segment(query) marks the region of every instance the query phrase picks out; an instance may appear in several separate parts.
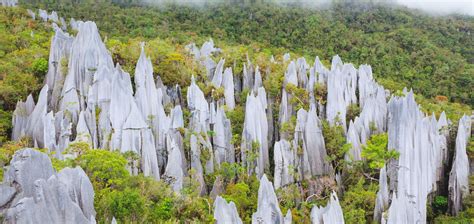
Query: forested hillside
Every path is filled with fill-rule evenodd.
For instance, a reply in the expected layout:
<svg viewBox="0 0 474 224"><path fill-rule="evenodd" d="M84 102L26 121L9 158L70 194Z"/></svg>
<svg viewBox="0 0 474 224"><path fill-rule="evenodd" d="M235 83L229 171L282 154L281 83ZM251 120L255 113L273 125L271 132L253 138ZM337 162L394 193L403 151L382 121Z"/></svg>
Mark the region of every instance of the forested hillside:
<svg viewBox="0 0 474 224"><path fill-rule="evenodd" d="M125 41L131 38L169 38L178 43L185 44L192 41L199 43L204 39L213 38L218 45L229 44L255 45L254 49L275 54L287 51L312 59L316 56L327 59L337 54L343 58L356 64L369 64L373 66L375 76L386 86L392 89L411 88L428 98L447 96L448 101L474 105L474 96L471 90L474 89L474 67L474 40L472 34L474 27L474 19L470 17L455 16L435 17L401 7L369 3L355 3L358 1L340 1L320 10L302 7L282 7L273 4L257 3L210 4L199 7L176 6L146 7L127 7L105 3L91 4L71 4L71 1L52 1L47 4L33 4L33 6L43 6L50 10L55 10L62 15L78 19L88 19L96 21L101 31L109 38L117 38Z"/></svg>
<svg viewBox="0 0 474 224"><path fill-rule="evenodd" d="M335 195L345 223L371 223L387 217L388 203L380 208L379 195L390 171L404 153L414 149L433 154L419 154L421 161L436 160L434 189L426 198L426 222L431 223L471 223L474 219L474 194L463 192L462 209L452 212L450 174L462 145L471 162L474 158L474 139L462 129L467 129L467 115L471 115L474 104L474 60L474 17L453 16L435 17L397 6L381 4L357 4L343 0L321 9L234 1L228 4L190 6L164 5L153 7L132 1L106 1L59 0L39 1L25 0L17 7L0 7L0 166L8 168L15 152L24 147L33 147L49 155L54 169L58 172L66 167L82 167L94 189L94 205L97 223L110 223L114 217L120 223L214 223L217 195L229 202L235 203L236 213L244 223L250 223L260 207L262 183L268 180L275 184L276 205L281 213L292 218L293 223L311 223L315 208L329 206ZM143 121L146 127L140 127L140 137L149 130L157 141L163 120L171 119L173 124L166 132L166 146L153 143L154 152L165 151L159 173L146 173L143 141L136 151L112 147L114 135L119 129L105 125L102 118L124 112L126 107L115 107L116 111L94 101L91 93L79 95L89 100L61 103L69 99L67 93L44 87L50 74L67 77L75 73L74 66L89 55L73 55L83 48L103 53L108 71L93 67L76 71L94 73L94 80L88 88L96 90L101 76L115 80L110 85L117 85L115 79L122 78L131 91L110 90L122 102L140 106L137 110L144 110L143 87L140 82L152 82L163 99L150 102L159 104L164 115L150 113ZM375 79L366 85L359 82L353 92L356 101L343 106L344 117L327 118L328 111L346 102L330 99L335 93L328 80L314 80L314 86L303 84L307 71L321 78L325 67L328 73L353 63L360 78L369 64ZM66 135L66 147L52 151L43 140L51 137L55 143L64 140L63 134L36 136L12 125L25 125L17 121L36 113L26 111L30 98L44 109L44 116L38 119L47 124L49 116L61 117L72 125L72 131ZM61 32L51 21L43 22L37 13L34 21L25 9L55 11L69 23L65 30L72 36L54 39ZM263 115L253 123L268 119L268 137L250 141L245 134L250 117ZM304 169L298 161L308 159L308 151L328 153L319 159L331 169L316 174ZM211 38L217 48L205 59L217 62L212 73L194 53L191 43L196 43L198 49ZM102 39L88 38L96 33L82 33L82 39L73 43L81 29L72 27L68 19L96 22ZM364 109L362 89L374 85L378 96L372 109ZM204 102L211 117L203 127L196 128L196 106ZM267 175L262 182L252 167L262 155L259 150L264 142L269 153L264 170L260 164L254 167ZM413 149L401 144L407 151L391 147L394 141L404 142L403 138L388 131L399 129L415 142ZM236 161L218 161L220 142L233 150L231 156ZM182 162L181 188L177 191L170 174ZM387 114L412 110L411 116L390 123ZM307 115L307 127L316 128L307 136L298 136ZM61 40L75 46L67 53L57 50ZM375 119L359 127L369 134L358 134L355 120ZM408 92L401 91L405 87L412 88L421 113ZM261 88L266 94L263 112L259 110ZM54 48L62 60L51 62L49 57ZM286 150L291 151L296 158L286 164L291 156L275 155ZM308 139L319 139L323 146L311 147ZM80 103L80 115L69 112ZM233 105L227 102L229 88L232 92ZM230 88L223 83L229 82L229 69L233 80ZM294 68L295 85L288 80ZM472 191L474 178L470 176L468 185ZM291 177L286 180L277 180L278 175ZM438 149L443 151L442 162L438 157ZM112 129L103 137L102 132L108 128ZM354 138L365 139L356 145ZM245 81L252 76L250 87ZM225 124L218 126L221 116ZM133 108L127 117L134 117ZM286 170L278 169L280 162ZM376 112L385 108L385 114ZM81 135L85 128L89 134ZM358 146L359 153L352 152Z"/></svg>

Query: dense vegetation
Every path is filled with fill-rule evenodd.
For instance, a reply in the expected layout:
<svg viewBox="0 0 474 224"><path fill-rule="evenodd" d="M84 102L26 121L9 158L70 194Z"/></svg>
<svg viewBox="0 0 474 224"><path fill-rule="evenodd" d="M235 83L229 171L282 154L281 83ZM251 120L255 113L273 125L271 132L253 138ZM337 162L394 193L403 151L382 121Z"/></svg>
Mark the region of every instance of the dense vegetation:
<svg viewBox="0 0 474 224"><path fill-rule="evenodd" d="M120 63L131 75L139 55L139 43L145 40L147 54L152 60L155 74L160 76L165 84L179 84L184 87L188 85L191 75L204 75L203 71L185 51L184 45L192 42L201 43L211 37L223 51L221 55L236 74L240 74L247 56L264 71L266 92L278 102L281 93L282 79L286 66L269 63L270 56L275 55L279 60L284 52L292 52L292 57L304 55L309 63L318 55L327 66L332 55L339 54L344 61L371 64L378 81L393 91L398 91L405 86L413 88L425 111L437 113L445 110L451 119L456 120L464 113L471 113L470 106L474 106L474 66L474 43L470 34L474 27L474 19L470 17L432 17L402 8L392 8L381 5L364 6L358 5L336 4L325 10L314 10L295 7L284 8L269 4L239 5L235 7L220 5L203 8L168 6L158 8L118 5L105 2L85 4L81 1L51 0L40 4L35 1L28 1L29 7L57 10L62 17L96 21L115 62ZM119 222L133 222L137 223L189 221L212 222L212 197L200 197L191 171L180 194L175 194L166 183L141 176L131 176L127 170L137 155L90 149L87 144L75 143L68 148L79 156L72 160L60 161L53 159L55 169L80 165L90 177L96 194L95 201L98 223L109 223L114 216ZM30 19L23 8L0 8L0 106L0 166L7 166L15 150L30 144L27 140L16 142L6 142L11 128L11 114L18 100L24 100L29 93L36 94L42 84L47 69L48 51L52 33L49 25ZM378 171L387 161L398 158L398 154L387 147L387 135L382 133L372 137L363 148L364 162L347 162L343 158L348 149L342 127L329 125L324 121L323 130L329 160L337 170L345 174L343 184L345 193L340 199L347 224L371 222L378 183ZM258 180L245 174L244 168L237 164L225 164L212 175L205 178L209 189L218 177L225 189L224 198L235 202L242 220L248 223L257 205ZM332 179L318 178L318 197L308 197L307 192L299 190L309 186L307 182L296 183L276 191L284 214L290 208L295 223L309 222L309 211L314 204L325 205L331 191L337 187ZM444 192L433 199L429 219L438 223L467 223L474 218L474 193L466 200L467 209L455 218L447 215L447 196ZM235 146L240 145L246 92L237 97L238 107L226 113L232 123ZM296 87L288 88L300 102L292 102L298 107L307 107L307 94ZM200 87L206 95L213 94L212 87L200 82ZM323 99L326 93L324 89L317 87L317 97ZM294 123L289 122L280 129L294 131ZM474 158L474 144L472 140L468 153ZM355 117L359 108L352 108L348 116Z"/></svg>
<svg viewBox="0 0 474 224"><path fill-rule="evenodd" d="M337 53L343 60L357 64L371 64L378 81L393 89L411 88L428 98L439 96L446 96L439 99L474 105L474 96L471 90L474 89L474 54L474 42L471 34L474 29L474 18L453 16L445 17L433 17L399 7L374 4L360 4L355 1L339 1L325 10L317 10L298 7L283 7L262 3L229 5L211 4L205 7L163 6L159 8L149 7L123 7L106 3L70 4L77 1L50 0L41 5L50 10L57 10L62 16L96 21L101 31L109 37L118 38L125 41L135 37L171 39L176 43L187 44L192 40L197 41L211 37L221 46L221 42L233 44L255 45L254 49L269 52L276 55L289 51L305 56L310 63L317 56L328 61Z"/></svg>

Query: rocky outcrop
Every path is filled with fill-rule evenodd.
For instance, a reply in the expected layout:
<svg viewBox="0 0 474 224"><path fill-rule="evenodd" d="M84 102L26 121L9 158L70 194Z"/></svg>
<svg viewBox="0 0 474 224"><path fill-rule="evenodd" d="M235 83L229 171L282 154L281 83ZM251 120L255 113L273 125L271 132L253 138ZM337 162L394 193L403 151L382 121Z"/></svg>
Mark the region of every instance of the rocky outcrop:
<svg viewBox="0 0 474 224"><path fill-rule="evenodd" d="M4 181L0 186L0 191L3 193L0 201L0 212L5 214L5 223L95 223L94 197L94 193L92 185L85 173L80 167L74 168L65 168L61 172L57 173L53 170L51 162L47 155L38 151L31 149L24 149L16 152L5 175Z"/></svg>
<svg viewBox="0 0 474 224"><path fill-rule="evenodd" d="M314 224L327 224L338 223L342 224L344 223L344 219L342 209L339 203L338 197L337 196L335 192L333 192L330 197L330 199L326 207L322 207L314 206L311 211L311 222Z"/></svg>
<svg viewBox="0 0 474 224"><path fill-rule="evenodd" d="M296 148L300 147L303 151L302 160L301 158L302 163L300 168L300 172L304 178L309 179L314 176L318 176L328 174L331 169L330 165L326 162L326 156L327 156L324 139L322 133L322 125L316 113L315 105L311 105L308 113L303 109L298 110L297 122L295 130L295 135L293 143L293 147Z"/></svg>
<svg viewBox="0 0 474 224"><path fill-rule="evenodd" d="M214 202L214 220L215 218L217 224L224 224L229 223L238 224L242 224L242 221L239 216L235 205L232 201L228 203L227 204L226 200L219 196L218 195Z"/></svg>
<svg viewBox="0 0 474 224"><path fill-rule="evenodd" d="M405 91L403 97L392 97L388 104L389 117L388 120L388 148L397 150L400 154L398 161L388 167L387 173L390 175L390 189L396 191L397 198L392 197L392 202L389 209L387 221L391 223L400 223L400 218L407 219L408 223L426 222L426 210L427 196L436 189L436 183L440 178L438 171L443 164L442 159L444 155L446 137L438 128L439 125L434 116L425 117L414 100L414 93Z"/></svg>
<svg viewBox="0 0 474 224"><path fill-rule="evenodd" d="M296 168L295 157L296 157L296 153L291 147L290 143L285 140L281 140L276 142L274 146L274 162L275 166L274 175L274 185L275 189L279 189L281 187L285 186L294 182L294 170L291 170Z"/></svg>
<svg viewBox="0 0 474 224"><path fill-rule="evenodd" d="M339 56L333 57L331 70L327 77L327 96L326 115L329 122L333 124L338 123L342 124L345 129L346 127L346 115L348 106L357 103L356 93L357 79L357 71L352 64L343 64Z"/></svg>
<svg viewBox="0 0 474 224"><path fill-rule="evenodd" d="M243 128L241 148L242 152L242 161L247 168L250 175L251 174L256 173L258 178L264 174L265 169L269 167L268 140L268 122L266 116L266 106L267 108L265 89L260 87L257 96L252 93L247 96L246 108L245 113L246 114ZM251 159L257 155L256 162Z"/></svg>
<svg viewBox="0 0 474 224"><path fill-rule="evenodd" d="M18 0L1 0L1 6L10 7L12 7L17 6L18 2Z"/></svg>
<svg viewBox="0 0 474 224"><path fill-rule="evenodd" d="M382 220L382 216L383 212L385 212L388 207L389 203L389 192L387 180L386 167L384 167L380 170L379 179L379 189L377 193L376 198L374 213L374 219L376 222Z"/></svg>
<svg viewBox="0 0 474 224"><path fill-rule="evenodd" d="M257 210L252 216L252 223L277 223L284 224L284 219L282 213L279 207L279 205L272 183L268 181L266 175L263 175L260 181L260 185L258 193L258 203Z"/></svg>
<svg viewBox="0 0 474 224"><path fill-rule="evenodd" d="M183 156L178 146L175 142L174 140L168 140L171 146L168 158L168 161L165 172L163 176L163 179L169 183L172 187L175 192L180 192L183 186L184 173L183 168L182 159L183 161Z"/></svg>
<svg viewBox="0 0 474 224"><path fill-rule="evenodd" d="M261 181L258 210L253 217L254 222L283 223L291 222L291 212L283 219L272 184L266 178L272 158L275 165L274 187L278 189L304 179L317 182L325 179L342 185L341 173L334 175L332 168L325 158L327 154L320 120L325 119L332 125L341 125L345 131L347 141L352 146L344 159L351 161L363 160L361 154L362 148L372 134L388 132L389 138L388 148L400 152L399 160L390 161L381 171L374 218L378 221L385 220L392 223L407 222L426 222L426 205L428 195L436 190L437 183L442 177L448 157L448 120L443 112L439 118L424 115L414 100L413 93L405 91L405 97L394 97L387 103L388 92L373 79L371 66L362 65L357 69L351 64L344 64L338 56L334 56L330 69L325 68L317 56L311 68L304 58L293 60L286 53L282 60L289 62L284 77L279 111L275 110L279 99L268 98L263 84L270 71L252 63L248 57L241 74L233 74L232 68L226 68L224 58L217 63L213 59L220 52L211 39L199 48L193 43L185 47L205 69L207 76L192 77L184 100L180 86L167 86L154 74L152 60L146 56L144 43L136 65L133 83L129 74L113 63L112 58L100 36L95 23L70 20L70 27L79 32L73 37L63 31L65 22L54 12L39 10L38 17L45 21L52 21L55 34L51 43L49 67L44 86L35 103L31 94L24 103L19 101L13 115L12 139L17 140L27 136L35 146L48 148L59 160L73 155L62 155L70 142L86 142L90 147L136 153L141 158L131 174L139 173L167 181L177 193L182 189L184 178L188 176L198 181L201 196L209 193L203 177L218 170L223 163L241 162L249 175L256 175ZM0 203L14 205L24 196L30 216L46 222L79 222L90 220L94 213L91 205L90 190L83 172L67 169L58 174L51 170L44 173L40 169L14 177L24 186L19 192L16 185L1 185ZM464 117L460 122L456 146L456 154L450 177L450 207L455 215L462 206L460 201L467 191L468 160L466 154L469 122ZM232 130L240 124L232 124L225 113L234 110L243 90L249 91L245 105L245 117L239 150L234 149ZM334 193L326 208L314 207L312 213L313 222L337 223L344 219L336 197ZM215 205L217 222L239 222L234 207L218 197ZM68 196L62 211L50 214L45 221L36 210L53 204L44 198L63 198L64 191ZM294 105L296 94L289 87L307 91L308 97L304 110ZM360 114L346 123L348 107L356 103L360 108ZM217 179L212 190L213 198L224 191L223 180ZM214 94L201 90L203 84L211 84L215 91L224 91L217 99ZM319 93L327 89L327 105ZM282 125L294 127L294 130L281 130ZM25 212L19 207L9 214ZM39 179L36 189L30 184ZM77 192L87 192L85 197ZM273 59L270 63L282 63ZM70 212L66 218L63 211ZM38 191L43 195L35 196Z"/></svg>
<svg viewBox="0 0 474 224"><path fill-rule="evenodd" d="M449 204L450 210L453 215L457 215L462 208L462 200L465 196L469 194L469 162L468 157L466 152L466 148L468 143L471 132L471 120L469 116L465 115L460 119L458 125L458 129L456 138L455 153L452 167L449 178Z"/></svg>

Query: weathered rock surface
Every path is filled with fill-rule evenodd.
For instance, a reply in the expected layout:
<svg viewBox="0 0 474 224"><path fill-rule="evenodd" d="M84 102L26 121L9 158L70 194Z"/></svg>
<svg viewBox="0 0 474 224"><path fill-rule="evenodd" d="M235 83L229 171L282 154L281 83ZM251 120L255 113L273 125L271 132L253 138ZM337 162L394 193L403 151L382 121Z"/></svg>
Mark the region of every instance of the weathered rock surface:
<svg viewBox="0 0 474 224"><path fill-rule="evenodd" d="M279 189L281 187L285 186L294 182L293 172L291 169L291 167L295 168L296 166L295 162L296 153L291 147L290 143L285 140L281 140L276 142L274 148L274 161L275 165L274 178L274 185L275 189Z"/></svg>
<svg viewBox="0 0 474 224"><path fill-rule="evenodd" d="M386 167L384 167L380 170L379 181L379 189L376 196L376 200L374 212L374 221L378 221L382 220L382 215L384 211L388 208L389 202L389 193L388 184L387 180Z"/></svg>
<svg viewBox="0 0 474 224"><path fill-rule="evenodd" d="M407 223L426 223L426 206L428 194L436 190L436 183L440 178L438 171L443 164L442 159L444 155L446 137L438 128L439 125L434 116L425 117L414 100L414 93L405 91L405 97L392 97L388 104L389 117L388 120L388 148L397 150L400 154L398 160L395 165L389 166L387 172L390 177L390 189L396 191L397 198L392 198L392 202L389 209L387 222L392 223L399 223L401 218L406 219Z"/></svg>
<svg viewBox="0 0 474 224"><path fill-rule="evenodd" d="M284 219L282 213L279 207L279 205L272 183L268 181L266 175L263 175L260 181L260 185L258 193L258 205L257 210L252 216L252 223L275 223L284 224Z"/></svg>
<svg viewBox="0 0 474 224"><path fill-rule="evenodd" d="M314 206L311 211L311 222L314 224L330 224L334 223L343 224L344 222L343 214L341 206L340 206L338 198L335 192L333 192L330 197L330 199L326 207L322 207Z"/></svg>
<svg viewBox="0 0 474 224"><path fill-rule="evenodd" d="M242 149L242 161L248 169L249 174L256 173L258 178L264 174L264 170L269 167L268 140L268 122L266 116L266 96L264 88L262 86L256 96L252 93L247 96L244 126L242 136L241 151ZM251 155L256 153L258 154L256 161L251 161L247 159Z"/></svg>
<svg viewBox="0 0 474 224"><path fill-rule="evenodd" d="M242 221L239 216L235 205L232 201L228 203L221 197L219 196L215 199L214 204L214 220L215 218L217 224L225 224L229 223L238 224L242 224Z"/></svg>
<svg viewBox="0 0 474 224"><path fill-rule="evenodd" d="M468 143L471 132L471 120L469 116L464 115L459 122L457 134L456 138L455 153L454 157L453 166L450 173L449 182L449 203L451 212L454 216L458 214L462 207L462 200L465 196L469 194L469 164L468 157L466 152L466 148Z"/></svg>
<svg viewBox="0 0 474 224"><path fill-rule="evenodd" d="M88 178L82 169L78 167L73 169L67 167L57 174L53 169L51 162L47 155L38 151L31 149L24 149L16 152L6 173L4 181L0 186L0 190L2 194L0 198L1 207L0 212L5 214L5 223L94 223L96 214L93 206L94 198L94 193L92 185Z"/></svg>

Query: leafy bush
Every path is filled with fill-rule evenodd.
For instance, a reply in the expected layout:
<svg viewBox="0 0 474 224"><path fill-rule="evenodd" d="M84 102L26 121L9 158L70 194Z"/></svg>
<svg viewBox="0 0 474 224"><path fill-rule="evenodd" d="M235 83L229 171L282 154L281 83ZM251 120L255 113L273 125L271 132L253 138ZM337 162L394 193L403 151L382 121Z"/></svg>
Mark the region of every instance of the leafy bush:
<svg viewBox="0 0 474 224"><path fill-rule="evenodd" d="M322 128L325 145L327 153L327 159L333 166L337 171L341 171L344 167L345 162L344 159L345 154L348 152L351 146L346 140L345 136L344 129L341 125L335 124L337 125L332 126L326 121L322 121Z"/></svg>
<svg viewBox="0 0 474 224"><path fill-rule="evenodd" d="M360 179L357 184L348 187L348 191L344 193L343 199L341 201L341 206L343 210L345 222L348 223L366 223L370 220L373 220L373 208L375 207L376 195L378 188L376 184L365 185L365 179Z"/></svg>
<svg viewBox="0 0 474 224"><path fill-rule="evenodd" d="M42 78L45 76L48 70L48 62L46 59L42 58L37 58L39 59L35 59L32 64L32 68L33 72L37 77Z"/></svg>
<svg viewBox="0 0 474 224"><path fill-rule="evenodd" d="M393 159L397 159L399 155L398 151L391 149L387 149L388 141L388 134L384 133L372 135L370 139L367 142L365 146L362 146L362 157L366 159L370 168L377 170L383 167L388 160Z"/></svg>

